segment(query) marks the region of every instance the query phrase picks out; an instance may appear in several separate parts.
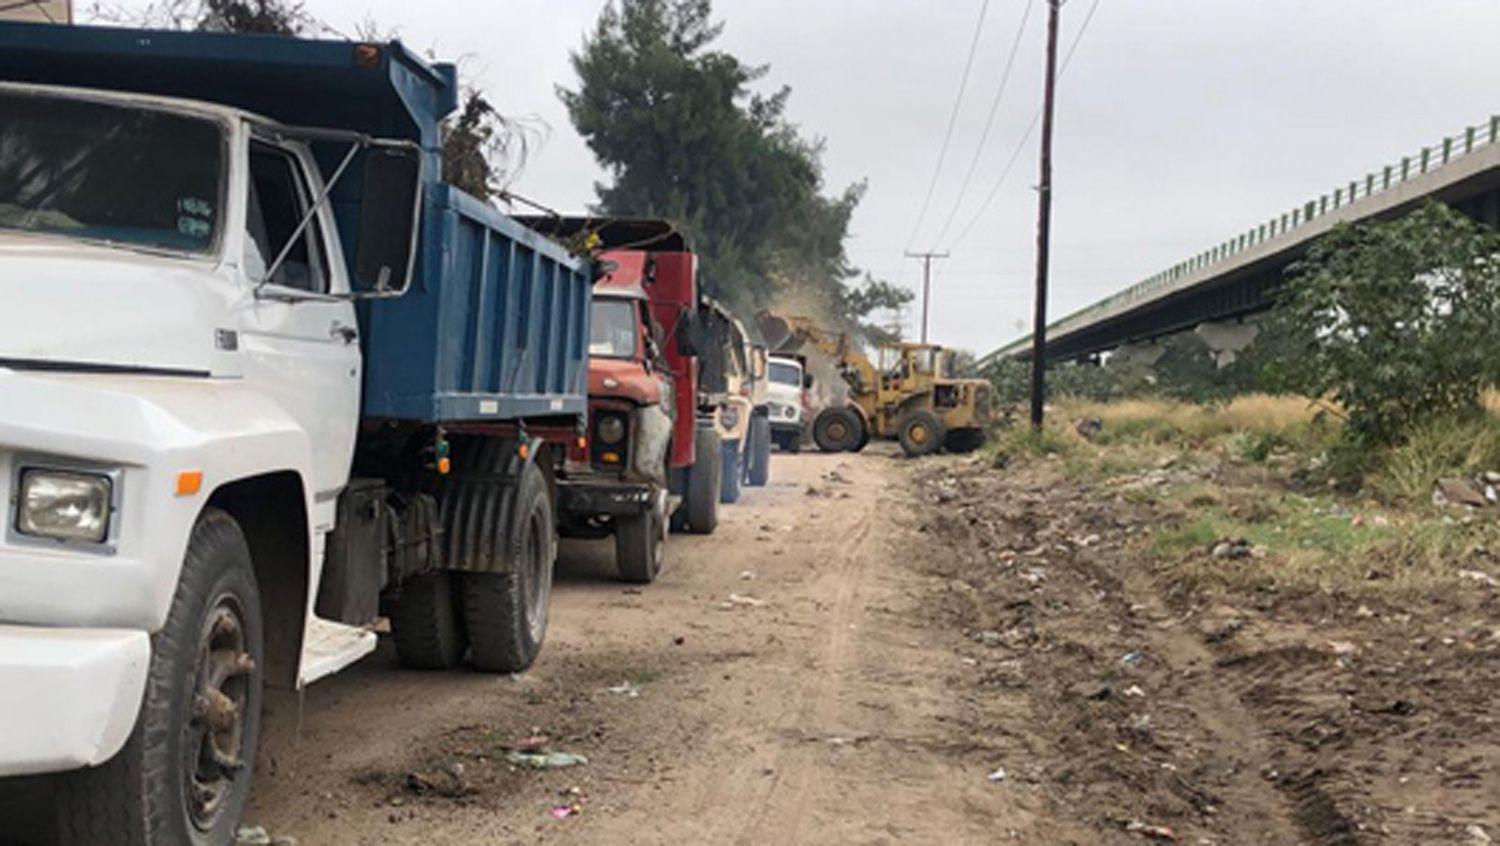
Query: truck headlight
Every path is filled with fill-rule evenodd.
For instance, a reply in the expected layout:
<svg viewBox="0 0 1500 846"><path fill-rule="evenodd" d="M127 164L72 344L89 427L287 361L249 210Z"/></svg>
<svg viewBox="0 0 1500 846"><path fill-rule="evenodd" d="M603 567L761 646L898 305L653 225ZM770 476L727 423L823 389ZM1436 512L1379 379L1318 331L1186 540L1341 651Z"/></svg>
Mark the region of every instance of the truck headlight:
<svg viewBox="0 0 1500 846"><path fill-rule="evenodd" d="M16 531L25 535L59 540L103 543L108 535L112 496L112 480L108 476L89 473L42 469L27 469L22 472L19 479L15 525Z"/></svg>
<svg viewBox="0 0 1500 846"><path fill-rule="evenodd" d="M626 432L626 426L624 420L619 415L607 415L601 417L597 425L596 435L600 442L609 445L615 445L622 441Z"/></svg>

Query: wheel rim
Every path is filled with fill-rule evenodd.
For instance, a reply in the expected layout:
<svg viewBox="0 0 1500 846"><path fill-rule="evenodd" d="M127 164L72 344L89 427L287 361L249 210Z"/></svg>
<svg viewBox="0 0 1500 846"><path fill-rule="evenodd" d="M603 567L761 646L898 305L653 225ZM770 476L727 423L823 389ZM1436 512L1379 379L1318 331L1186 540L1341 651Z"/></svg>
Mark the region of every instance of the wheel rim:
<svg viewBox="0 0 1500 846"><path fill-rule="evenodd" d="M187 812L194 826L203 831L212 830L232 794L235 781L244 768L244 740L250 690L250 677L256 663L247 650L244 617L238 601L233 596L222 596L207 615L199 638L197 671L190 719L184 725L183 770L187 783Z"/></svg>
<svg viewBox="0 0 1500 846"><path fill-rule="evenodd" d="M550 595L552 573L547 553L548 540L546 535L547 523L541 509L536 509L531 513L526 550L526 561L521 563L527 574L526 597L526 615L530 637L534 643L540 643L546 630Z"/></svg>
<svg viewBox="0 0 1500 846"><path fill-rule="evenodd" d="M924 445L930 440L930 433L925 425L920 423L915 423L909 430L908 435L910 440L917 445Z"/></svg>
<svg viewBox="0 0 1500 846"><path fill-rule="evenodd" d="M848 436L848 431L846 425L841 421L836 420L828 424L825 431L830 440L837 442L843 442Z"/></svg>

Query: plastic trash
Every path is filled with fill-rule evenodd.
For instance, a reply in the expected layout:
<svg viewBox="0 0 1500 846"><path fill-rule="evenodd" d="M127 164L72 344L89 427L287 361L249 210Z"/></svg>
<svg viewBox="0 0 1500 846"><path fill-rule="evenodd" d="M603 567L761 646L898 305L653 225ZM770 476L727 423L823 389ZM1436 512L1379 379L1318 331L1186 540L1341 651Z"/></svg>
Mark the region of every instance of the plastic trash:
<svg viewBox="0 0 1500 846"><path fill-rule="evenodd" d="M577 754L562 752L538 751L525 751L513 750L506 755L507 761L514 765L526 768L539 770L556 769L586 765L589 761L586 757Z"/></svg>
<svg viewBox="0 0 1500 846"><path fill-rule="evenodd" d="M605 689L607 693L626 696L628 698L638 698L640 694L640 687L629 681L624 681L619 684Z"/></svg>

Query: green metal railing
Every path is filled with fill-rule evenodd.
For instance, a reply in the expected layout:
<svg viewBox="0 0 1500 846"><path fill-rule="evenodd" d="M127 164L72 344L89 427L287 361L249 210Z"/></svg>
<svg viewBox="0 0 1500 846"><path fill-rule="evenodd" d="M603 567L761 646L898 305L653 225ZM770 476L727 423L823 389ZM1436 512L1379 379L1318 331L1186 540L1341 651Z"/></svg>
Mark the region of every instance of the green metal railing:
<svg viewBox="0 0 1500 846"><path fill-rule="evenodd" d="M1119 305L1141 301L1181 280L1275 240L1279 240L1335 211L1361 200L1382 194L1408 181L1433 172L1478 150L1500 143L1500 114L1490 118L1487 124L1466 127L1458 134L1444 137L1439 144L1422 148L1416 156L1403 156L1400 161L1367 174L1290 210L1190 257L1117 293L1066 316L1049 326L1049 334L1068 331L1077 325L1090 323L1093 315L1114 311ZM1007 352L1029 344L1029 337L1017 340L1000 351Z"/></svg>

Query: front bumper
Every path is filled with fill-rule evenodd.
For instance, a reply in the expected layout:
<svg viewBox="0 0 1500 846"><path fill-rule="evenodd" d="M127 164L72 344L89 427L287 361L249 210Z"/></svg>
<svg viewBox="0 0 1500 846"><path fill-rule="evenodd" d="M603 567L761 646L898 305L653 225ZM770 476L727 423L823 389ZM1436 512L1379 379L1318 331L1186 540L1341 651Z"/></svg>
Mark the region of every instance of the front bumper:
<svg viewBox="0 0 1500 846"><path fill-rule="evenodd" d="M562 513L585 517L604 516L630 516L645 513L651 509L653 500L653 486L645 483L635 483L602 479L560 480L558 488L559 507Z"/></svg>
<svg viewBox="0 0 1500 846"><path fill-rule="evenodd" d="M135 723L143 696L150 657L150 637L143 631L111 629L58 629L0 624L0 727L0 777L57 772L103 763L115 755L125 743Z"/></svg>

